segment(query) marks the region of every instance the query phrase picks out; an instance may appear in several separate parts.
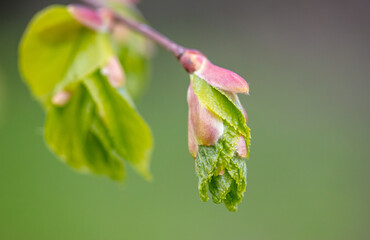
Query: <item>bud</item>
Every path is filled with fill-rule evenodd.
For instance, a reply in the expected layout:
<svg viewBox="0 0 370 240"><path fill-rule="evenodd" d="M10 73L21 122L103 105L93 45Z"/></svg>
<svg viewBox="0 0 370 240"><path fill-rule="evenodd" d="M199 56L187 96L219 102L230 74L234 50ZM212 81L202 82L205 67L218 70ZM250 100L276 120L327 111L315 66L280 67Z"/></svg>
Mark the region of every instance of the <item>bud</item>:
<svg viewBox="0 0 370 240"><path fill-rule="evenodd" d="M110 10L102 8L103 9L95 10L84 6L78 5L69 5L67 8L71 15L80 23L86 27L87 27L95 31L104 32L108 31L110 28L113 20L113 16Z"/></svg>
<svg viewBox="0 0 370 240"><path fill-rule="evenodd" d="M62 107L63 106L68 102L71 97L71 93L63 90L56 93L52 98L52 104L56 106Z"/></svg>
<svg viewBox="0 0 370 240"><path fill-rule="evenodd" d="M217 66L211 63L204 54L196 50L186 50L179 60L187 72L194 74L200 78L205 80L209 84L219 89L231 92L238 93L242 93L249 94L249 86L247 82L241 77L237 74L231 71Z"/></svg>
<svg viewBox="0 0 370 240"><path fill-rule="evenodd" d="M245 160L248 156L248 152L250 133L247 125L247 114L240 102L237 93L249 93L249 87L245 80L238 75L230 71L214 65L200 52L193 50L187 50L179 59L184 67L191 75L191 81L187 95L187 100L189 108L188 123L188 140L189 150L195 161L197 173L199 177L199 189L201 200L208 201L208 190L212 195L212 200L216 203L224 203L227 208L231 211L236 211L238 203L242 200L246 187L246 164Z"/></svg>
<svg viewBox="0 0 370 240"><path fill-rule="evenodd" d="M124 86L125 82L125 74L123 69L117 57L112 57L106 66L102 68L101 73L108 78L109 83L114 87L116 88Z"/></svg>

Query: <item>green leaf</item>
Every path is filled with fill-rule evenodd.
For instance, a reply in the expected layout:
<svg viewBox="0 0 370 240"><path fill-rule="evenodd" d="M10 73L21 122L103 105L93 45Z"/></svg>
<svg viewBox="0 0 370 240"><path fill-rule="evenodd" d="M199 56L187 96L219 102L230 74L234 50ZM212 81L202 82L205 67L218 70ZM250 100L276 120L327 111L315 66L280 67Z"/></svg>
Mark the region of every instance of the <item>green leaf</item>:
<svg viewBox="0 0 370 240"><path fill-rule="evenodd" d="M94 101L97 107L98 113L106 127L115 149L122 158L132 163L136 170L148 179L152 178L149 172L149 160L152 149L152 138L150 129L145 122L137 112L127 94L120 94L116 89L112 87L104 76L103 76L98 72L85 80L84 83L91 94Z"/></svg>
<svg viewBox="0 0 370 240"><path fill-rule="evenodd" d="M219 204L225 201L226 197L229 193L231 191L232 183L233 185L233 180L228 172L227 171L222 175L213 176L210 183L209 184L209 190L211 193L213 202Z"/></svg>
<svg viewBox="0 0 370 240"><path fill-rule="evenodd" d="M199 146L197 157L195 161L199 180L199 190L201 201L208 201L208 188L212 196L212 201L219 204L223 202L230 211L236 211L237 207L243 197L246 187L246 165L245 160L236 155L235 149L240 135L234 128L230 126L224 120L225 129L224 133L220 140L213 146Z"/></svg>
<svg viewBox="0 0 370 240"><path fill-rule="evenodd" d="M137 112L129 95L125 89L116 89L111 86L107 79L100 74L101 68L105 66L113 55L113 49L110 37L106 34L94 32L83 26L74 19L65 7L56 5L47 8L36 15L29 25L22 39L19 50L19 62L21 71L33 94L46 106L47 116L45 127L45 139L50 148L64 161L69 165L79 171L106 175L115 180L123 180L124 174L123 159L131 162L139 172L150 179L149 166L149 159L152 147L151 131ZM135 53L125 53L128 77L135 80L136 75L144 74L147 67ZM63 107L54 106L51 102L52 96L62 90L68 90L72 97ZM135 74L134 78L129 74Z"/></svg>
<svg viewBox="0 0 370 240"><path fill-rule="evenodd" d="M80 171L106 175L115 180L122 180L124 176L123 160L127 160L147 179L151 178L149 171L149 159L152 148L152 139L150 129L136 111L131 100L123 89L116 89L111 86L106 78L98 71L87 78L74 89L71 99L65 106L61 107L51 106L47 111L47 118L45 126L45 137L46 141L52 150L65 162L72 167Z"/></svg>
<svg viewBox="0 0 370 240"><path fill-rule="evenodd" d="M83 172L91 172L98 174L106 175L115 180L122 180L124 176L124 170L122 162L115 153L111 142L103 125L100 124L98 112L94 103L89 93L83 85L79 85L75 90L71 99L65 106L61 107L54 106L48 109L47 113L47 117L45 125L45 139L50 148L66 163L77 170Z"/></svg>
<svg viewBox="0 0 370 240"><path fill-rule="evenodd" d="M237 209L237 205L242 201L247 184L247 172L246 159L244 159L238 156L234 156L231 160L228 167L227 166L227 171L230 175L233 180L233 182L230 188L229 192L226 196L226 198L224 201L225 206L231 211L236 211Z"/></svg>
<svg viewBox="0 0 370 240"><path fill-rule="evenodd" d="M64 6L55 5L47 8L38 13L33 19L27 28L21 42L19 50L19 63L21 72L24 78L30 87L34 95L45 103L50 98L52 94L64 88L68 85L80 81L105 64L112 55L109 38L105 34L97 33L84 27L73 18Z"/></svg>

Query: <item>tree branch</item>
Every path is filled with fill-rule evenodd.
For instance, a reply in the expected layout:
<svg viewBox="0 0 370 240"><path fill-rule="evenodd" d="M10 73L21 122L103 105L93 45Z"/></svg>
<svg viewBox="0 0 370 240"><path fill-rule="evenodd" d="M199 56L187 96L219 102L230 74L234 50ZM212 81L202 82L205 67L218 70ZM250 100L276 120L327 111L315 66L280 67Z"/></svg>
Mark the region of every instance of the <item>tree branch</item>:
<svg viewBox="0 0 370 240"><path fill-rule="evenodd" d="M115 11L111 9L115 23L122 24L128 27L132 30L137 32L158 44L172 53L178 60L187 49L171 40L156 30L149 26L145 24L126 17L120 15L114 12ZM87 4L96 8L100 8L104 7L99 0L80 0Z"/></svg>
<svg viewBox="0 0 370 240"><path fill-rule="evenodd" d="M125 25L135 31L145 36L155 42L169 51L173 54L178 58L180 58L183 53L185 52L186 48L174 42L165 36L154 29L147 25L121 16L116 14L114 14L114 20L118 23L124 24Z"/></svg>

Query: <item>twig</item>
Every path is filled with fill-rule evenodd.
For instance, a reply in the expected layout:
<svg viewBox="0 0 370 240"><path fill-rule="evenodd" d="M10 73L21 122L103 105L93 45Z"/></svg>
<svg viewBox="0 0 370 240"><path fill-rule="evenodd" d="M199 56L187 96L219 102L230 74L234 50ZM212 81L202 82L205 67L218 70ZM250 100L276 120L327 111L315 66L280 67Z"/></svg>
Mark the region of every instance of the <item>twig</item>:
<svg viewBox="0 0 370 240"><path fill-rule="evenodd" d="M156 30L149 26L145 24L123 16L116 13L111 9L113 16L114 21L119 24L122 24L139 33L150 39L169 51L179 59L182 55L187 49L171 40ZM99 1L95 0L80 0L83 2L93 7L98 8L104 7Z"/></svg>

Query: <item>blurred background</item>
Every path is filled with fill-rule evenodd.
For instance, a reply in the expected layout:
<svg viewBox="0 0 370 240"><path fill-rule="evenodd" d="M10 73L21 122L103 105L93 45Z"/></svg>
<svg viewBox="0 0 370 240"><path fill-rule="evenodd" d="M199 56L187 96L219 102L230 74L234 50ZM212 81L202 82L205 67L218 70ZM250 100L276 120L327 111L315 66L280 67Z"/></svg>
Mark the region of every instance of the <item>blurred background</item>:
<svg viewBox="0 0 370 240"><path fill-rule="evenodd" d="M139 103L140 112L151 126L155 137L155 149L152 160L153 182L146 182L130 169L126 183L120 185L105 178L77 174L50 153L44 143L42 134L45 115L20 78L17 67L17 45L24 29L33 14L47 5L68 2L48 0L15 0L0 2L0 239L71 239L111 239L249 239L254 240L285 239L370 239L370 190L369 186L370 174L370 78L370 3L366 0L315 0L311 1L295 0L232 0L228 1L214 0L142 0L139 7L153 26L181 44L202 50L215 63L235 71L248 80L251 90L251 96L240 96L247 110L253 138L251 156L248 162L248 184L246 196L236 213L229 213L224 206L201 202L199 198L194 163L187 149L187 114L186 91L190 79L170 54L159 48L153 62L152 82L148 92Z"/></svg>

